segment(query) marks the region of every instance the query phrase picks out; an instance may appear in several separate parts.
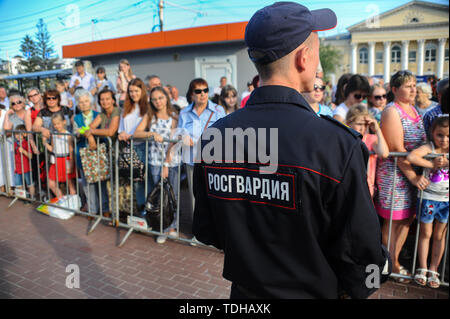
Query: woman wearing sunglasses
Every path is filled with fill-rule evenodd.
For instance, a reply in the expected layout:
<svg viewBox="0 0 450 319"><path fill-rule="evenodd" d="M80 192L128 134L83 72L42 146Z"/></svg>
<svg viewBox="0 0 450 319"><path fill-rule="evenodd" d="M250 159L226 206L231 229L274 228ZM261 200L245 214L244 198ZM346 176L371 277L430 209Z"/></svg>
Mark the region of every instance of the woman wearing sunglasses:
<svg viewBox="0 0 450 319"><path fill-rule="evenodd" d="M314 111L319 115L328 115L332 117L333 113L331 109L327 106L323 104L321 104L323 100L325 88L326 88L322 79L316 76L315 80L314 87L313 91L309 92L305 92L301 94L305 97L305 98Z"/></svg>
<svg viewBox="0 0 450 319"><path fill-rule="evenodd" d="M54 114L60 112L62 113L65 119L66 125L66 130L72 133L72 126L73 112L66 106L60 106L61 99L60 94L56 89L49 89L44 94L44 103L45 107L39 112L33 125L33 130L36 132L41 133L44 138L48 139L50 138L50 134L54 129L51 119Z"/></svg>
<svg viewBox="0 0 450 319"><path fill-rule="evenodd" d="M9 97L10 106L4 118L3 129L6 130L15 130L19 125L23 125L26 127L26 131L31 131L32 127L31 116L31 112L25 108L25 99L20 95L13 95ZM8 160L10 177L9 181L11 186L15 186L14 177L14 140L13 136L11 132L5 134L8 136L7 141L7 152L5 155L9 156ZM28 139L30 145L36 154L37 150L31 134Z"/></svg>
<svg viewBox="0 0 450 319"><path fill-rule="evenodd" d="M378 84L375 84L371 86L368 100L369 112L377 121L379 124L381 120L381 114L385 107L387 103L387 95L386 91L382 85Z"/></svg>
<svg viewBox="0 0 450 319"><path fill-rule="evenodd" d="M179 117L178 128L183 130L183 142L184 146L182 152L182 159L185 164L186 171L188 179L188 183L191 202L189 219L192 225L194 207L193 184L193 173L196 144L204 130L226 115L223 107L211 102L208 98L208 83L203 78L196 78L190 82L189 88L186 96L190 104L180 112Z"/></svg>
<svg viewBox="0 0 450 319"><path fill-rule="evenodd" d="M367 96L370 90L370 86L367 78L358 74L356 74L351 76L347 83L344 87L344 102L343 102L337 106L333 113L333 117L343 123L345 123L345 119L348 111L350 107L358 104L362 102Z"/></svg>

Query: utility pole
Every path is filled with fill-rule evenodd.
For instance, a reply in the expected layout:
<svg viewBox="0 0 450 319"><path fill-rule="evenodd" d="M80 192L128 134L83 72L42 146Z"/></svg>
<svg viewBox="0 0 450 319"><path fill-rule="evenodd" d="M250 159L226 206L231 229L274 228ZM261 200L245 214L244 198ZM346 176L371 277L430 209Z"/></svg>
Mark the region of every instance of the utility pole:
<svg viewBox="0 0 450 319"><path fill-rule="evenodd" d="M163 0L159 0L159 12L160 28L161 33L163 30L163 14L164 6L164 2Z"/></svg>

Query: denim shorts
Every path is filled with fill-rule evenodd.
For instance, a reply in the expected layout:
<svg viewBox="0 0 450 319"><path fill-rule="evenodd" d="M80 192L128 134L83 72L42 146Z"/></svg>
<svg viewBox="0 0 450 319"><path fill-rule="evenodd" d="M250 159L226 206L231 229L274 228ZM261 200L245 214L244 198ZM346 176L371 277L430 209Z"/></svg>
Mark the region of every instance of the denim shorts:
<svg viewBox="0 0 450 319"><path fill-rule="evenodd" d="M428 224L428 223L432 223L435 219L441 223L447 223L449 214L449 202L442 202L430 200L422 199L422 206L420 209L420 222Z"/></svg>
<svg viewBox="0 0 450 319"><path fill-rule="evenodd" d="M34 180L32 184L31 181L31 179L30 172L26 172L28 173L20 174L15 173L14 175L15 185L18 186L22 186L22 175L23 175L25 182L27 186L33 186L34 184Z"/></svg>

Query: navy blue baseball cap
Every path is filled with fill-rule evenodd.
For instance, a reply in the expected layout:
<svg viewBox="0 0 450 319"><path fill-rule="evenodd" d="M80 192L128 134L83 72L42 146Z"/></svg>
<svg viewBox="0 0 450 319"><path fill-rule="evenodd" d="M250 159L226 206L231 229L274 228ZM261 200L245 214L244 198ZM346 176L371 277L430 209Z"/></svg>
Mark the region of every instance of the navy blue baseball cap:
<svg viewBox="0 0 450 319"><path fill-rule="evenodd" d="M263 64L267 64L275 61L290 53L304 42L312 32L323 31L333 29L337 23L337 18L334 12L330 9L310 10L304 6L294 2L276 2L257 11L252 17L246 26L245 35L245 41L248 48L248 53L251 60L256 63Z"/></svg>

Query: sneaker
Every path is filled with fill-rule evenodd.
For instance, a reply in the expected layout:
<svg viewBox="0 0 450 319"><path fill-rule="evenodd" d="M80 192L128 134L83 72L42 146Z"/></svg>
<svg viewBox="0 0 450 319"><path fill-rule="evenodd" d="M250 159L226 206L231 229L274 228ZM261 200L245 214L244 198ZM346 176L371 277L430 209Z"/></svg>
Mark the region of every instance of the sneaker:
<svg viewBox="0 0 450 319"><path fill-rule="evenodd" d="M156 240L157 243L159 244L163 244L165 243L167 239L167 235L159 235Z"/></svg>

